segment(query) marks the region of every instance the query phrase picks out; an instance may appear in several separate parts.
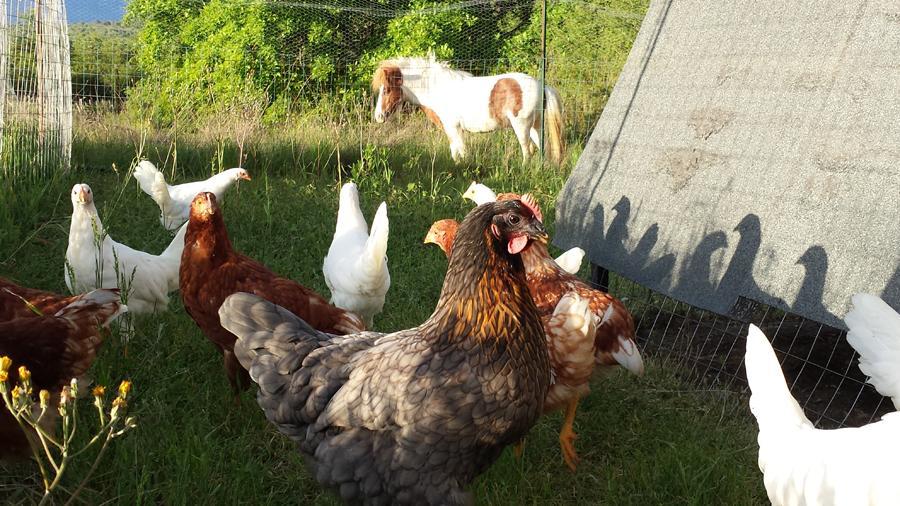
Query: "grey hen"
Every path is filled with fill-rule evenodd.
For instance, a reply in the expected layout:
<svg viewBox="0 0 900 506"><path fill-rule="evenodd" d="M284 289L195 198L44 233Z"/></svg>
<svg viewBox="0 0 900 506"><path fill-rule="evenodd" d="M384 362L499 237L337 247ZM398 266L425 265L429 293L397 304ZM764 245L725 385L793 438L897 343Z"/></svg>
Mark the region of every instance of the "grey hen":
<svg viewBox="0 0 900 506"><path fill-rule="evenodd" d="M283 308L244 292L228 297L219 312L222 325L238 337L234 352L260 388L257 400L274 426L297 442L319 482L337 490L344 502L357 504L468 504L472 499L464 488L497 459L504 447L521 439L538 419L550 381L549 361L542 324L527 288L520 253L535 241L546 242L547 236L531 208L519 201L486 204L472 211L460 227L439 302L432 316L418 327L386 335L370 332L338 337L319 332Z"/></svg>

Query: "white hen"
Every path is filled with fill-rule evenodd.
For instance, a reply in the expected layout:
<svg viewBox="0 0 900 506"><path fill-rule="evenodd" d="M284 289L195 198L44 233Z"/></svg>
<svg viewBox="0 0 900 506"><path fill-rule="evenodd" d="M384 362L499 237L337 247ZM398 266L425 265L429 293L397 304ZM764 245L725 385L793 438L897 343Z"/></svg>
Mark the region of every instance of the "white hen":
<svg viewBox="0 0 900 506"><path fill-rule="evenodd" d="M859 364L860 370L869 377L869 381L879 393L892 399L895 409L900 410L900 315L877 296L861 293L852 296L853 308L845 317L845 322L848 327L847 340L860 355Z"/></svg>
<svg viewBox="0 0 900 506"><path fill-rule="evenodd" d="M219 203L223 201L225 192L236 182L240 180L252 180L244 168L234 168L226 170L205 180L172 186L167 184L163 174L149 161L143 160L136 167L133 174L141 189L153 199L159 207L161 212L160 221L167 230L175 230L189 219L190 203L197 194L203 192L211 192L215 194Z"/></svg>
<svg viewBox="0 0 900 506"><path fill-rule="evenodd" d="M788 389L777 359L765 335L751 324L747 340L745 363L751 392L750 407L759 424L759 464L769 499L775 506L826 505L900 505L900 482L897 478L897 460L900 455L900 414L895 412L884 416L881 421L858 428L846 428L834 430L819 430L814 427ZM890 329L884 323L898 316L886 306L876 311L864 310L858 312L859 317L847 318L853 334L862 328L887 330L882 344L893 351L895 357L900 347L900 326ZM856 349L863 354L875 348L867 344ZM874 357L862 357L864 362ZM895 372L900 363L894 362Z"/></svg>
<svg viewBox="0 0 900 506"><path fill-rule="evenodd" d="M72 294L100 288L120 288L120 277L130 282L127 302L130 313L147 313L167 308L168 293L178 289L180 260L184 244L184 237L187 225L182 227L166 249L159 255L152 255L116 242L106 233L96 209L91 188L86 184L76 184L72 190L71 196L73 211L66 257L65 281ZM102 238L99 247L96 238Z"/></svg>
<svg viewBox="0 0 900 506"><path fill-rule="evenodd" d="M578 247L573 247L563 253L554 260L562 269L571 274L577 274L580 269L583 258L585 255L585 251ZM477 205L481 205L488 202L493 202L497 200L497 195L492 189L483 184L479 183L473 181L468 188L463 194L463 198L471 200Z"/></svg>
<svg viewBox="0 0 900 506"><path fill-rule="evenodd" d="M341 190L336 227L332 243L323 264L323 271L327 285L331 292L331 303L362 317L368 328L372 327L374 316L382 311L385 299L390 283L386 252L388 242L389 226L386 204L381 203L372 222L371 233L360 209L357 186L353 183L346 183Z"/></svg>

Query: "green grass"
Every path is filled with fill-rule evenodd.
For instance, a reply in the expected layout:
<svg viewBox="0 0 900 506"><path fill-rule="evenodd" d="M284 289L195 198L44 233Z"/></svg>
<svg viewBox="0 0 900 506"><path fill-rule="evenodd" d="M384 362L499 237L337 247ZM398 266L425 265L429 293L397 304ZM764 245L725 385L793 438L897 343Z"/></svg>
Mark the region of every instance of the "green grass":
<svg viewBox="0 0 900 506"><path fill-rule="evenodd" d="M438 249L421 244L427 228L437 218L462 217L471 206L459 197L474 177L500 190L537 192L552 231L555 197L580 149L571 149L569 162L562 170L521 163L511 134L472 138L473 161L452 165L442 136L416 116L403 125L355 127L301 117L292 127L256 133L245 165L255 179L230 192L223 208L234 247L323 294L327 293L320 267L333 233L339 179L356 175L364 212L370 219L379 201L387 200L391 224L389 253L392 284L383 313L375 318L378 331L405 329L426 319L436 302L447 263ZM270 427L249 392L235 408L218 354L186 314L176 293L166 313L136 318L136 334L125 348L117 334L107 341L91 373L96 382L113 386L125 377L135 382L131 412L138 417L138 428L113 444L82 496L86 504L191 504L195 503L336 504L335 498L312 481L292 443ZM593 393L583 402L576 421L582 464L576 475L563 466L556 436L561 420L559 413L542 418L529 436L523 460L516 461L509 450L473 487L479 504L759 504L766 500L756 463L755 427L744 402L731 393L703 391L681 381L675 369L658 360L652 360L643 379L620 374L594 381ZM113 238L134 247L159 253L170 239L157 221L158 209L127 175L140 136L122 126L77 139L75 158L82 168L37 187L0 192L0 274L31 286L64 292L63 265L71 207L67 197L72 184L83 181L92 185L101 217ZM177 179L203 177L219 166L236 164L236 147L188 136L179 140ZM0 469L0 497L13 504L39 500L35 466L19 464ZM172 169L171 138L145 139L144 152ZM86 464L74 467L63 484L71 491L87 470ZM340 146L342 161L338 165L335 146Z"/></svg>

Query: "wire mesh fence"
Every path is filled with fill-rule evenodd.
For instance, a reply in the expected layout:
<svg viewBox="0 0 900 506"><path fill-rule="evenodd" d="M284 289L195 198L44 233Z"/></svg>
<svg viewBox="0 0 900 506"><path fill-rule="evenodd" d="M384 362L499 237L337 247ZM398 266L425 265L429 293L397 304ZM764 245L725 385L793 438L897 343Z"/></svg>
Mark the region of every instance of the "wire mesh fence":
<svg viewBox="0 0 900 506"><path fill-rule="evenodd" d="M813 423L822 428L858 427L876 420L893 409L892 403L866 382L866 377L858 368L858 355L846 341L846 332L742 297L730 315L722 315L696 308L666 295L655 292L625 278L615 275L595 266L592 277L595 284L622 297L634 316L641 350L646 355L659 357L673 364L692 381L708 385L724 386L748 394L744 358L747 331L750 322L759 327L770 340L780 361L788 386Z"/></svg>
<svg viewBox="0 0 900 506"><path fill-rule="evenodd" d="M61 0L6 0L0 4L0 109L0 172L12 181L23 177L38 180L69 166L72 140L72 108L68 29L65 3Z"/></svg>

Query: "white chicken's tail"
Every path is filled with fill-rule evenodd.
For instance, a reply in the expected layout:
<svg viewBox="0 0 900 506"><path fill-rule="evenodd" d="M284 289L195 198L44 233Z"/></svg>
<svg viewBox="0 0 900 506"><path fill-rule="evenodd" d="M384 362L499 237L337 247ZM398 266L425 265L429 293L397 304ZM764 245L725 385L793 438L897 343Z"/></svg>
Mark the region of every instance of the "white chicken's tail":
<svg viewBox="0 0 900 506"><path fill-rule="evenodd" d="M164 214L171 204L171 199L168 190L168 186L162 173L157 169L155 165L147 160L142 160L135 169L133 174L143 192L149 195L157 204Z"/></svg>
<svg viewBox="0 0 900 506"><path fill-rule="evenodd" d="M549 142L549 157L552 162L558 166L562 164L565 149L564 132L564 125L561 99L557 91L549 86L545 86L545 128Z"/></svg>
<svg viewBox="0 0 900 506"><path fill-rule="evenodd" d="M634 340L628 337L618 336L619 349L612 352L611 354L618 364L633 374L638 376L642 376L644 372L644 364L639 350Z"/></svg>
<svg viewBox="0 0 900 506"><path fill-rule="evenodd" d="M645 369L644 363L633 334L629 335L620 334L616 336L618 347L608 353L615 363L637 376L642 376ZM604 327L604 325L612 325L614 332L616 329L617 322L621 322L620 317L613 321L614 316L617 314L615 309L616 304L610 303L600 319L598 326L598 330ZM603 362L608 365L614 365L611 363Z"/></svg>
<svg viewBox="0 0 900 506"><path fill-rule="evenodd" d="M168 283L168 291L173 291L179 288L179 274L181 258L184 247L185 238L188 222L182 225L173 239L164 251L160 254L160 258L168 267L165 273Z"/></svg>
<svg viewBox="0 0 900 506"><path fill-rule="evenodd" d="M335 237L338 237L349 231L357 229L361 230L365 232L367 229L367 225L360 208L357 184L350 182L343 185L340 192L338 213L335 231Z"/></svg>
<svg viewBox="0 0 900 506"><path fill-rule="evenodd" d="M173 239L164 251L159 256L168 259L180 259L183 252L185 236L188 225L188 223L186 223L181 226Z"/></svg>
<svg viewBox="0 0 900 506"><path fill-rule="evenodd" d="M476 205L481 205L485 203L496 201L497 197L496 193L486 185L473 181L463 194L462 197L473 201Z"/></svg>
<svg viewBox="0 0 900 506"><path fill-rule="evenodd" d="M377 210L372 222L370 233L365 245L365 250L364 257L369 264L375 266L379 266L383 265L383 260L386 254L389 234L389 222L387 212L386 203L382 202Z"/></svg>
<svg viewBox="0 0 900 506"><path fill-rule="evenodd" d="M900 411L900 315L877 296L861 293L852 297L853 309L845 316L845 322L848 328L847 341L860 354L859 365L860 370L869 377L868 381L883 395L891 397L896 408Z"/></svg>
<svg viewBox="0 0 900 506"><path fill-rule="evenodd" d="M748 332L745 357L746 374L751 391L750 408L758 423L760 431L788 429L812 426L801 407L790 393L777 358L767 338L759 328L751 324Z"/></svg>
<svg viewBox="0 0 900 506"><path fill-rule="evenodd" d="M554 260L562 269L571 274L577 274L580 269L585 254L584 250L578 247L573 247L563 253Z"/></svg>

